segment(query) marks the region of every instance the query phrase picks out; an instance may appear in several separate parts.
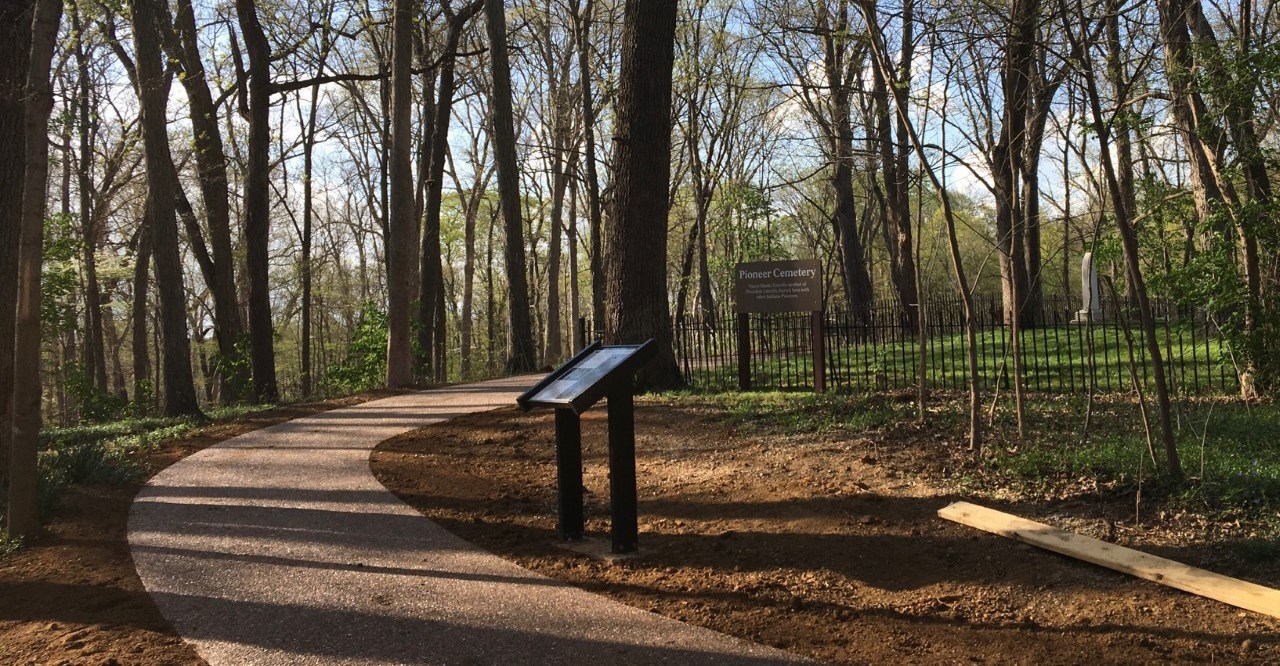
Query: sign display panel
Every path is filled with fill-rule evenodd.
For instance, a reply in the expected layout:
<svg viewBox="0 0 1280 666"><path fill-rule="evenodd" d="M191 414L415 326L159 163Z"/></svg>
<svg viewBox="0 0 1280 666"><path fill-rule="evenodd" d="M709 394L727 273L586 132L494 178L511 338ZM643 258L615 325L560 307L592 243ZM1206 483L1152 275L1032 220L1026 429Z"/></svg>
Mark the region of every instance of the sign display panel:
<svg viewBox="0 0 1280 666"><path fill-rule="evenodd" d="M641 345L617 345L605 346L598 342L588 346L516 400L525 410L537 406L568 408L580 413L606 395L614 385L621 381L629 383L634 372L657 353L656 341L650 340Z"/></svg>
<svg viewBox="0 0 1280 666"><path fill-rule="evenodd" d="M822 310L822 274L819 260L788 260L783 261L747 262L737 264L735 271L735 291L736 311L740 313L809 312Z"/></svg>
<svg viewBox="0 0 1280 666"><path fill-rule="evenodd" d="M564 374L530 397L531 401L539 403L562 403L567 404L575 397L583 393L592 385L603 379L609 372L618 367L636 350L632 347L602 347L589 353L582 360L575 364Z"/></svg>

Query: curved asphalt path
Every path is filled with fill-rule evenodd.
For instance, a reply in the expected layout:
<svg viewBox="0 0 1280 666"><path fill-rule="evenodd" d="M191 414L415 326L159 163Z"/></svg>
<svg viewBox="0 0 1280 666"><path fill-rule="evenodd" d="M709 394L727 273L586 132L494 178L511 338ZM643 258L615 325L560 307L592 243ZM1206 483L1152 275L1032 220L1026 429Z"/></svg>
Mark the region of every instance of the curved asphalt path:
<svg viewBox="0 0 1280 666"><path fill-rule="evenodd" d="M211 665L282 664L554 664L685 663L763 664L796 661L794 656L625 606L530 572L454 537L388 492L369 472L368 457L375 444L403 432L466 413L508 406L534 379L521 377L403 395L321 413L249 433L194 454L156 475L136 498L130 513L129 541L139 576L165 616Z"/></svg>

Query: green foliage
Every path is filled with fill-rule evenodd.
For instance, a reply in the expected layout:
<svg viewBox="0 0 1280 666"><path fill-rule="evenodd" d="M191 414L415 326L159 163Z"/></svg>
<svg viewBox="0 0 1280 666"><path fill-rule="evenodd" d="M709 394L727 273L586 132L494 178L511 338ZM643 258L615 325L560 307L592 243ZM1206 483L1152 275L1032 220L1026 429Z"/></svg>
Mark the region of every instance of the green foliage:
<svg viewBox="0 0 1280 666"><path fill-rule="evenodd" d="M112 393L99 391L90 379L82 363L71 363L65 368L66 388L79 407L81 420L88 422L102 422L120 418L128 412L130 405L125 399Z"/></svg>
<svg viewBox="0 0 1280 666"><path fill-rule="evenodd" d="M23 545L23 540L19 538L10 537L8 533L2 528L0 528L0 559L19 551Z"/></svg>
<svg viewBox="0 0 1280 666"><path fill-rule="evenodd" d="M40 515L46 519L56 507L67 486L83 483L125 484L138 480L145 472L132 455L152 447L161 442L180 438L197 427L198 423L189 419L151 417L126 419L80 425L75 427L46 429L41 432L41 448L38 459L38 502ZM264 409L265 405L233 405L209 410L209 416L216 419L232 417Z"/></svg>
<svg viewBox="0 0 1280 666"><path fill-rule="evenodd" d="M96 483L120 484L129 482L141 474L141 468L127 458L125 449L109 445L102 441L90 441L40 452L41 478L58 478L63 484Z"/></svg>
<svg viewBox="0 0 1280 666"><path fill-rule="evenodd" d="M913 406L881 395L801 394L774 391L703 394L688 394L726 411L730 424L785 430L790 433L810 433L875 429L883 428L911 417Z"/></svg>
<svg viewBox="0 0 1280 666"><path fill-rule="evenodd" d="M251 353L249 336L245 333L235 342L233 355L228 356L215 351L212 360L220 376L230 378L240 378L239 381L233 381L230 387L232 396L247 396L251 388Z"/></svg>
<svg viewBox="0 0 1280 666"><path fill-rule="evenodd" d="M131 411L134 417L138 417L145 416L155 401L155 392L153 384L150 380L143 380L135 382L134 393L134 398L131 405Z"/></svg>
<svg viewBox="0 0 1280 666"><path fill-rule="evenodd" d="M359 392L385 384L386 370L387 319L386 314L372 302L364 304L345 358L338 364L329 368L324 379L326 388L349 392Z"/></svg>
<svg viewBox="0 0 1280 666"><path fill-rule="evenodd" d="M1273 445L1280 433L1280 408L1272 404L1250 408L1238 403L1195 403L1180 406L1177 445L1189 478L1185 483L1176 483L1164 476L1163 469L1153 468L1147 452L1146 441L1132 403L1116 401L1097 404L1089 439L1082 442L1078 430L1080 406L1075 401L1056 407L1037 405L1028 412L1040 415L1026 444L1017 448L994 448L986 469L987 476L975 488L1013 487L1025 493L1052 495L1072 486L1087 485L1100 492L1131 493L1137 488L1141 474L1144 497L1167 499L1174 507L1217 515L1222 514L1273 515L1280 506L1280 450Z"/></svg>
<svg viewBox="0 0 1280 666"><path fill-rule="evenodd" d="M43 335L47 338L52 337L63 331L75 330L79 324L73 303L79 290L79 277L76 263L79 251L79 236L75 227L76 221L71 215L58 214L46 219L41 284L41 299Z"/></svg>
<svg viewBox="0 0 1280 666"><path fill-rule="evenodd" d="M1265 300L1252 304L1235 243L1218 229L1231 229L1235 222L1221 205L1197 231L1209 241L1183 265L1153 279L1152 287L1182 303L1203 307L1213 319L1238 369L1252 367L1262 391L1271 390L1280 376L1280 303ZM1245 204L1235 214L1250 219L1255 227L1276 227L1273 213L1280 212L1275 205ZM1251 317L1254 326L1248 326Z"/></svg>

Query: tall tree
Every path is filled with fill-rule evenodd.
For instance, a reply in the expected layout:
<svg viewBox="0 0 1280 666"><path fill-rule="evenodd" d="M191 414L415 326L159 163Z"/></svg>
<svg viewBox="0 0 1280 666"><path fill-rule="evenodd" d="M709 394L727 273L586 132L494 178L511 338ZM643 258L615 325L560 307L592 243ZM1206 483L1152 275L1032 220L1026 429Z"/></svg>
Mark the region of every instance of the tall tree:
<svg viewBox="0 0 1280 666"><path fill-rule="evenodd" d="M492 135L482 123L474 122L469 125L469 147L466 157L473 166L470 189L465 188L459 178L457 168L450 168L459 199L464 201L464 249L463 282L459 327L461 346L461 375L466 378L471 376L474 338L474 292L476 253L476 230L481 205L485 200L489 184L493 176L493 169L488 163L488 156L491 146Z"/></svg>
<svg viewBox="0 0 1280 666"><path fill-rule="evenodd" d="M624 11L617 116L615 131L616 159L612 222L605 234L607 314L606 339L615 343L638 343L652 337L658 343L657 357L637 373L637 386L642 390L664 390L681 386L682 378L673 353L673 334L668 305L666 273L670 170L672 77L677 0L627 0Z"/></svg>
<svg viewBox="0 0 1280 666"><path fill-rule="evenodd" d="M565 351L565 339L562 323L561 267L563 254L565 198L571 172L576 171L576 146L572 145L572 121L578 114L571 108L572 88L570 73L575 41L571 32L559 41L554 26L555 17L548 2L540 18L539 35L542 68L545 75L547 91L545 102L546 113L551 117L541 124L549 134L541 140L547 154L545 158L551 167L551 199L546 274L546 305L545 332L542 357L542 365L557 365Z"/></svg>
<svg viewBox="0 0 1280 666"><path fill-rule="evenodd" d="M571 9L577 22L579 84L582 109L582 121L584 161L589 227L589 268L591 283L591 300L594 331L598 334L602 333L605 325L605 297L602 240L602 205L597 170L595 130L596 123L592 84L592 78L595 74L591 67L590 57L591 45L590 33L593 16L594 0L587 0L584 8L579 11L579 1L575 0Z"/></svg>
<svg viewBox="0 0 1280 666"><path fill-rule="evenodd" d="M870 322L873 288L867 263L866 248L860 228L853 181L854 139L851 115L858 78L866 65L866 47L861 41L849 39L851 5L849 1L803 3L792 0L758 3L756 22L761 35L784 68L796 101L819 130L823 160L827 163L826 173L834 201L829 218L837 245L846 300L852 319L862 326ZM815 51L821 60L814 64ZM796 39L797 34L809 39Z"/></svg>
<svg viewBox="0 0 1280 666"><path fill-rule="evenodd" d="M133 290L131 296L131 348L133 360L133 382L135 407L145 412L149 409L145 387L150 384L150 362L147 329L149 278L149 269L151 261L151 241L149 227L150 214L145 211L136 234L136 251L134 257Z"/></svg>
<svg viewBox="0 0 1280 666"><path fill-rule="evenodd" d="M492 114L498 186L505 233L505 266L508 280L509 346L506 368L509 373L526 372L534 370L537 359L530 312L519 181L512 101L510 68L507 49L505 10L502 0L484 0L487 34L490 45L490 60L492 79Z"/></svg>
<svg viewBox="0 0 1280 666"><path fill-rule="evenodd" d="M273 402L278 399L269 280L270 188L269 148L270 144L270 46L259 21L255 0L236 0L236 10L248 57L247 80L241 80L241 87L247 91L249 127L247 170L244 179L244 239L246 248L249 309L250 338L254 399L258 402Z"/></svg>
<svg viewBox="0 0 1280 666"><path fill-rule="evenodd" d="M41 422L40 360L41 330L41 276L48 167L48 149L47 126L53 103L50 81L50 68L63 8L62 0L37 0L33 15L20 11L15 17L31 16L30 23L23 22L18 29L30 29L30 48L24 95L24 153L26 161L23 179L18 274L17 313L14 350L12 428L7 524L9 535L20 537L33 534L39 530L37 457Z"/></svg>
<svg viewBox="0 0 1280 666"><path fill-rule="evenodd" d="M98 278L96 257L98 236L93 205L93 190L92 179L96 130L91 124L96 116L96 97L91 80L88 48L85 42L86 27L78 3L69 3L67 7L71 24L78 87L75 98L76 116L75 121L79 142L76 166L79 218L81 238L81 260L84 272L86 328L84 340L86 361L85 368L98 392L107 392L106 361L102 321L102 301Z"/></svg>
<svg viewBox="0 0 1280 666"><path fill-rule="evenodd" d="M447 0L441 5L447 21L445 44L440 56L439 71L429 147L429 160L423 229L421 267L421 311L423 315L419 332L420 351L429 361L423 369L424 376L443 382L447 361L435 348L442 346L438 329L444 314L438 303L443 301L444 282L441 261L441 210L443 201L443 185L455 91L457 52L465 26L481 9L482 4L479 0L469 3L455 13Z"/></svg>
<svg viewBox="0 0 1280 666"><path fill-rule="evenodd" d="M1090 31L1082 29L1080 35L1071 29L1068 33L1077 53L1083 54L1079 69L1084 83L1089 113L1088 119L1099 147L1099 156L1107 189L1112 199L1113 214L1121 239L1129 288L1138 305L1143 340L1151 367L1167 470L1171 477L1180 481L1183 473L1176 445L1169 389L1160 337L1157 333L1154 315L1145 284L1133 211L1127 209L1116 167L1112 159L1111 130L1117 119L1106 117L1093 66L1088 35ZM1074 16L1087 16L1081 0L1076 0ZM1067 3L1063 3L1064 24L1066 23ZM1087 19L1084 24L1086 29L1090 23Z"/></svg>
<svg viewBox="0 0 1280 666"><path fill-rule="evenodd" d="M181 63L181 75L179 79L185 90L189 108L197 176L203 203L211 250L212 283L208 285L212 296L215 334L219 358L220 395L223 401L237 401L247 396L250 388L249 366L241 361L238 344L245 330L237 300L226 157L223 139L218 123L218 108L211 92L199 45L192 0L176 0L173 30L166 24L161 26L165 48L171 60Z"/></svg>
<svg viewBox="0 0 1280 666"><path fill-rule="evenodd" d="M904 0L902 5L901 36L898 62L891 80L879 67L872 67L874 116L875 120L874 131L868 133L874 137L880 160L883 188L872 178L872 186L881 214L881 226L890 261L890 276L908 328L915 329L918 324L919 297L913 251L910 187L911 174L908 165L908 156L911 150L904 121L891 111L889 86L909 89L912 81L912 62L915 53L914 34L914 0Z"/></svg>
<svg viewBox="0 0 1280 666"><path fill-rule="evenodd" d="M415 2L411 0L395 0L393 7L392 96L391 107L390 214L387 226L387 261L388 325L386 383L388 387L403 387L413 384L413 357L411 339L411 308L414 276L414 251L419 245L419 229L415 215L416 202L412 174L412 139L411 135L413 20Z"/></svg>
<svg viewBox="0 0 1280 666"><path fill-rule="evenodd" d="M25 147L24 132L25 90L30 52L33 1L28 0L6 0L0 4L0 145ZM23 186L26 160L24 154L20 152L10 159L0 160L0 303L13 304L17 300L18 251L22 218ZM0 312L0 489L7 487L12 430L11 411L13 391L14 333L16 310L12 307L1 307Z"/></svg>
<svg viewBox="0 0 1280 666"><path fill-rule="evenodd" d="M162 12L161 0L134 0L130 6L137 56L136 61L143 141L147 179L147 205L156 272L164 278L158 281L163 347L165 413L170 416L200 414L191 367L190 343L186 318L187 305L178 239L175 192L177 186L169 152L169 138L167 128L167 109L170 80L165 74L160 46L160 20L168 18Z"/></svg>

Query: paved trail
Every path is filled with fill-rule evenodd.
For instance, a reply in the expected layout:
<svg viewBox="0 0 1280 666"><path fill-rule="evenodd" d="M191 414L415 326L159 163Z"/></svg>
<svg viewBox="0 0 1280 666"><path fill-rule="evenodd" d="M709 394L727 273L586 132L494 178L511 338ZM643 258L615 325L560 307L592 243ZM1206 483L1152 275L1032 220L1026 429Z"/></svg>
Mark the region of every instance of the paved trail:
<svg viewBox="0 0 1280 666"><path fill-rule="evenodd" d="M532 573L454 537L389 493L369 472L368 456L375 444L403 432L466 413L508 406L533 380L526 376L398 396L306 417L237 437L195 454L158 474L135 499L130 515L129 542L142 581L172 625L212 666L258 664L330 664L703 663L764 664L795 660L790 655L624 606Z"/></svg>

